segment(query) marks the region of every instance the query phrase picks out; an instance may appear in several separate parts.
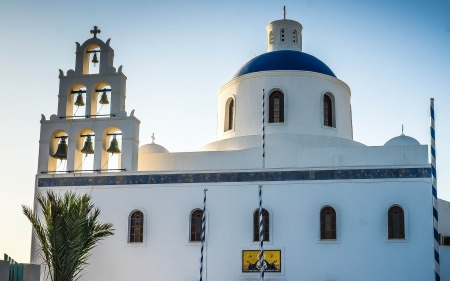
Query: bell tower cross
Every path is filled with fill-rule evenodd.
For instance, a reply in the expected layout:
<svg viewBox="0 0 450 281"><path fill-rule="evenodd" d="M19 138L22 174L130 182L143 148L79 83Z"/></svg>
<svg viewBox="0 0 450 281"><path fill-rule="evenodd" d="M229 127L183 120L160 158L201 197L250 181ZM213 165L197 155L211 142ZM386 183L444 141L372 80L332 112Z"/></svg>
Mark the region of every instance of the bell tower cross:
<svg viewBox="0 0 450 281"><path fill-rule="evenodd" d="M89 32L94 35L94 38L98 38L95 36L99 33L101 33L101 32L100 28L99 30L97 26L93 26L95 27Z"/></svg>

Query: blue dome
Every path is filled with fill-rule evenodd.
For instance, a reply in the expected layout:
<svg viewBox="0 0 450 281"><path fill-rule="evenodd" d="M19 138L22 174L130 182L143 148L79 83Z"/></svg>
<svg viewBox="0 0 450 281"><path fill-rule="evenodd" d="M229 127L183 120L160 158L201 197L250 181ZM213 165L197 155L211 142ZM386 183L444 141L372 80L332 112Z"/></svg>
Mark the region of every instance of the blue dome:
<svg viewBox="0 0 450 281"><path fill-rule="evenodd" d="M336 77L329 67L317 58L311 55L302 52L290 50L279 50L265 53L254 58L240 68L233 78L235 78L246 74L263 71L284 70L289 70L310 71Z"/></svg>

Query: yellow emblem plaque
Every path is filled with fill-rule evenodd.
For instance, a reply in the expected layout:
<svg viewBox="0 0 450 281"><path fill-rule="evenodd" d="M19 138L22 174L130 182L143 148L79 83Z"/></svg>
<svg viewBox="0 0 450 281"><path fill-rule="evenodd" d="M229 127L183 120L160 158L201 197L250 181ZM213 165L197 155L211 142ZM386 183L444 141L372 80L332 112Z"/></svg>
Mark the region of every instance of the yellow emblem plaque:
<svg viewBox="0 0 450 281"><path fill-rule="evenodd" d="M258 250L242 250L242 272L261 272L261 263L259 259L260 251ZM264 250L264 272L281 272L281 250Z"/></svg>

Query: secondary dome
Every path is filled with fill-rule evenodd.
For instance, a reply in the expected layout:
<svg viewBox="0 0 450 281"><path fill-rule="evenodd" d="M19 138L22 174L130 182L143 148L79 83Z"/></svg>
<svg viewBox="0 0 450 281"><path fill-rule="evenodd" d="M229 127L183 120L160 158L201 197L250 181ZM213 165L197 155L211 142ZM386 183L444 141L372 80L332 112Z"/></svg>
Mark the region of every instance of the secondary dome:
<svg viewBox="0 0 450 281"><path fill-rule="evenodd" d="M310 71L336 77L330 68L324 63L315 57L311 55L299 51L287 50L279 50L265 53L256 57L249 61L240 68L233 78L235 78L246 74L263 71L284 70L289 70Z"/></svg>
<svg viewBox="0 0 450 281"><path fill-rule="evenodd" d="M402 135L395 137L391 139L384 144L384 146L393 146L410 145L420 145L420 143L415 139L406 135L402 134Z"/></svg>
<svg viewBox="0 0 450 281"><path fill-rule="evenodd" d="M169 153L169 151L167 149L160 145L154 143L150 143L142 146L139 148L139 154L143 154L158 153Z"/></svg>

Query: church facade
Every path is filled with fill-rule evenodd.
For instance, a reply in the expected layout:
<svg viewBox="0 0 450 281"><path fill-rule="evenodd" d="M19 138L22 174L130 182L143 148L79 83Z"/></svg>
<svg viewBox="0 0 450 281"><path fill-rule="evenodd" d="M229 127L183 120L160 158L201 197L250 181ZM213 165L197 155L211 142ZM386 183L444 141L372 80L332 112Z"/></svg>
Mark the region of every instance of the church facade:
<svg viewBox="0 0 450 281"><path fill-rule="evenodd" d="M199 280L203 214L206 219L203 253L203 280L238 281L260 280L260 234L264 243L265 280L276 281L305 280L435 280L435 269L431 175L427 146L403 134L388 140L384 146L367 146L353 139L351 96L350 87L336 76L328 66L317 58L302 51L302 25L294 20L282 19L267 24L267 52L248 61L218 91L217 140L195 152L171 153L164 147L153 142L139 146L139 121L133 112L125 112L126 79L121 66L116 69L113 62L114 54L109 38L105 43L97 37L99 30L95 27L91 32L95 35L82 44L77 44L75 70L61 71L57 113L47 119L42 115L36 193L50 189L62 192L68 190L91 194L94 202L102 211L100 220L114 224L115 233L94 250L82 280ZM450 219L450 204L439 200L440 216ZM32 239L32 263L40 263L36 254L38 240ZM441 265L450 258L447 247L440 246ZM259 191L261 191L263 234L259 232ZM450 235L450 227L442 224L440 233L442 242ZM443 280L450 280L450 272L443 266L440 273ZM98 65L98 73L93 74L91 60ZM108 108L108 113L100 114L99 104ZM87 156L92 158L92 168L86 165ZM203 201L205 193L207 198L205 215Z"/></svg>

